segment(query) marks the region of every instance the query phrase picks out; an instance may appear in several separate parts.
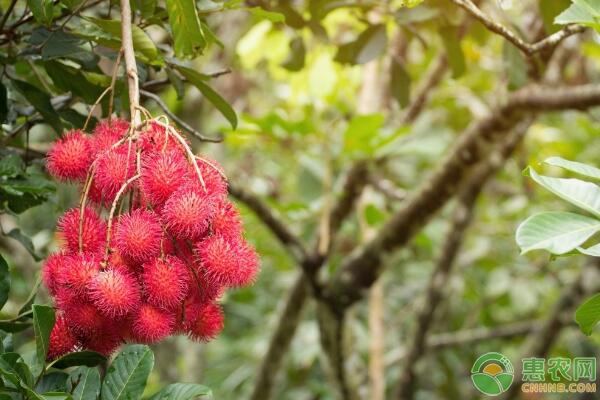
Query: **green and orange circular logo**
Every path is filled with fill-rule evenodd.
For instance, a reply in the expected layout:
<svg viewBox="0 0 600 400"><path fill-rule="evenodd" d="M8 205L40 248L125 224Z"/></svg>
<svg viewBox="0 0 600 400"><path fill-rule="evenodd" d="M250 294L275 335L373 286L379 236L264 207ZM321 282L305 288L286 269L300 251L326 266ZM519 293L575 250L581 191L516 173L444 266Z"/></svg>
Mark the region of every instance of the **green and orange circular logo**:
<svg viewBox="0 0 600 400"><path fill-rule="evenodd" d="M471 372L473 381L478 390L487 395L492 396L496 396L506 391L512 383L514 378L514 369L510 360L501 354L492 352L483 355L477 359L472 368Z"/></svg>

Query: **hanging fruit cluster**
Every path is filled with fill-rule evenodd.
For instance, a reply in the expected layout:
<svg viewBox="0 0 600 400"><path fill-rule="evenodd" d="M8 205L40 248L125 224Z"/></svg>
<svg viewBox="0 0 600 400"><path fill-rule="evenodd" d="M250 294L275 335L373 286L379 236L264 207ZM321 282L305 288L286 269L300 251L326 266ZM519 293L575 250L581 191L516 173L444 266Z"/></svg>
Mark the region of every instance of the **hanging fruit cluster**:
<svg viewBox="0 0 600 400"><path fill-rule="evenodd" d="M153 343L173 334L186 334L192 339L206 341L215 337L223 327L223 313L217 302L225 289L252 284L258 270L258 257L254 250L243 238L241 221L237 209L227 198L227 183L219 167L215 162L193 155L185 139L167 123L157 120L148 120L134 130L127 121L115 119L100 122L91 136L79 130L67 132L48 153L47 170L57 179L82 185L81 207L69 210L59 219L57 232L62 242L61 251L50 256L43 266L43 282L53 297L58 310L56 323L51 336L49 358L54 358L77 349L89 349L108 355L124 342Z"/></svg>

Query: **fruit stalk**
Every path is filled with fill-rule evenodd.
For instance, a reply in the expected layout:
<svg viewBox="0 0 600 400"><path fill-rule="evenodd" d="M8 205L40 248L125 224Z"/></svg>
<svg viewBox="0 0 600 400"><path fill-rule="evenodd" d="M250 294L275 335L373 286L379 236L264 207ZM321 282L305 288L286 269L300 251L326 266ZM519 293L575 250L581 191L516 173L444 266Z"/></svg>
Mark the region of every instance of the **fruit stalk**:
<svg viewBox="0 0 600 400"><path fill-rule="evenodd" d="M122 42L123 52L128 82L128 89L130 105L131 125L136 128L141 122L141 115L139 114L140 100L138 74L133 43L132 32L132 16L130 4L129 0L121 0L121 22Z"/></svg>

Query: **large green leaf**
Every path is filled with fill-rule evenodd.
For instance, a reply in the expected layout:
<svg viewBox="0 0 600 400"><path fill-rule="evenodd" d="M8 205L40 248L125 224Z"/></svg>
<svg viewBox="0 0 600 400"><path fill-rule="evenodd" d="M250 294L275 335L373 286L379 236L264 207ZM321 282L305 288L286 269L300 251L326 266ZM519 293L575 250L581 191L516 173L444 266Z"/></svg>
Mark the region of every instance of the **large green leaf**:
<svg viewBox="0 0 600 400"><path fill-rule="evenodd" d="M149 400L191 400L196 399L200 396L205 396L209 397L213 395L211 391L208 387L199 384L183 383L178 383L174 384L171 384L167 386L159 392L152 396Z"/></svg>
<svg viewBox="0 0 600 400"><path fill-rule="evenodd" d="M147 58L147 60L151 61L156 59L158 55L158 49L152 40L144 30L139 27L134 25L132 31L132 37L135 51ZM106 20L94 18L87 18L103 30L116 38L121 38L121 22L118 20Z"/></svg>
<svg viewBox="0 0 600 400"><path fill-rule="evenodd" d="M35 252L34 246L32 240L27 236L18 228L14 228L5 235L8 236L16 240L21 243L21 244L29 253L36 261L40 261L41 257Z"/></svg>
<svg viewBox="0 0 600 400"><path fill-rule="evenodd" d="M69 353L59 358L52 362L49 366L60 369L76 366L84 366L93 367L101 364L107 361L106 357L99 353L92 351L81 351L77 352Z"/></svg>
<svg viewBox="0 0 600 400"><path fill-rule="evenodd" d="M587 335L591 335L593 329L600 320L600 293L599 293L586 300L576 311L575 316L575 320L579 325L582 332Z"/></svg>
<svg viewBox="0 0 600 400"><path fill-rule="evenodd" d="M101 387L101 383L100 374L98 368L92 368L83 366L75 369L70 373L67 382L67 388L72 394L73 400L78 400L97 399L100 393Z"/></svg>
<svg viewBox="0 0 600 400"><path fill-rule="evenodd" d="M108 370L102 387L101 396L101 400L134 400L140 398L144 390L147 379L153 367L154 361L154 356L151 349L147 346L143 345L130 345L125 348L115 359Z"/></svg>
<svg viewBox="0 0 600 400"><path fill-rule="evenodd" d="M386 30L384 25L371 25L364 31L353 41L339 46L338 51L335 57L336 61L346 64L364 64L380 56L385 50L387 46L387 39Z"/></svg>
<svg viewBox="0 0 600 400"><path fill-rule="evenodd" d="M0 253L0 311L8 299L10 288L10 275L8 265L4 258Z"/></svg>
<svg viewBox="0 0 600 400"><path fill-rule="evenodd" d="M42 91L35 86L27 82L14 79L12 81L14 86L25 98L42 116L45 122L52 126L56 132L60 134L63 129L62 123L56 111L53 107L51 103L50 95Z"/></svg>
<svg viewBox="0 0 600 400"><path fill-rule="evenodd" d="M27 4L31 11L35 20L41 24L50 25L53 19L53 9L54 5L52 0L27 0Z"/></svg>
<svg viewBox="0 0 600 400"><path fill-rule="evenodd" d="M591 178L596 179L600 179L600 169L583 163L567 160L560 157L551 157L543 161L546 164L563 168L569 171Z"/></svg>
<svg viewBox="0 0 600 400"><path fill-rule="evenodd" d="M595 184L575 179L556 178L539 175L533 168L530 167L524 172L530 175L534 181L564 200L600 218L600 187Z"/></svg>
<svg viewBox="0 0 600 400"><path fill-rule="evenodd" d="M410 95L410 90L411 80L410 76L403 65L395 60L392 60L391 73L391 86L390 90L392 95L401 107L405 107L409 103Z"/></svg>
<svg viewBox="0 0 600 400"><path fill-rule="evenodd" d="M191 83L197 88L198 88L205 98L209 100L221 113L230 123L234 130L237 126L237 116L235 111L230 104L209 86L205 82L206 80L205 76L189 68L178 65L175 65L178 71Z"/></svg>
<svg viewBox="0 0 600 400"><path fill-rule="evenodd" d="M587 248L578 247L577 250L581 253L587 255L596 257L600 257L600 243Z"/></svg>
<svg viewBox="0 0 600 400"><path fill-rule="evenodd" d="M48 306L35 304L32 306L33 316L33 322L36 345L36 353L38 365L44 367L49 347L49 338L55 322L55 313L53 308Z"/></svg>
<svg viewBox="0 0 600 400"><path fill-rule="evenodd" d="M533 250L546 250L554 254L564 254L578 247L600 230L600 220L573 213L565 212L543 212L532 216L525 220L518 228L516 234L516 240L523 254Z"/></svg>
<svg viewBox="0 0 600 400"><path fill-rule="evenodd" d="M596 0L573 0L573 4L554 19L556 24L570 24L575 23L592 27L597 30L600 30L600 25L597 20L600 16L600 3Z"/></svg>
<svg viewBox="0 0 600 400"><path fill-rule="evenodd" d="M191 0L166 0L167 8L174 41L174 49L176 57L185 58L194 57L201 54L206 45L206 41L203 34L196 7L195 1Z"/></svg>

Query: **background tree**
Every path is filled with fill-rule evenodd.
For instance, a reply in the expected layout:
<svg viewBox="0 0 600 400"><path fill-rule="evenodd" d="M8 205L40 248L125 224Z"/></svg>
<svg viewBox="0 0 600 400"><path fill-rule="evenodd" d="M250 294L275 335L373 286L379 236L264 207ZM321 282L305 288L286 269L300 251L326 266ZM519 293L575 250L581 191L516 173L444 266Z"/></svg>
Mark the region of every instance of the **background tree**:
<svg viewBox="0 0 600 400"><path fill-rule="evenodd" d="M221 161L230 177L230 191L244 208L247 235L262 256L262 272L255 287L230 294L223 300L228 321L223 336L206 346L192 345L183 337L156 345L157 370L150 376L149 391L174 380L201 382L212 388L216 398L288 399L305 398L470 398L476 395L468 373L475 358L488 351L500 351L513 360L552 354L595 356L594 337L586 338L569 321L584 295L598 291L596 261L582 258L550 258L540 251L521 256L513 235L518 224L536 210L565 207L546 193L534 189L520 171L553 155L593 163L597 154L598 46L595 39L599 9L591 0L503 2L450 0L362 2L280 1L139 1L132 1L134 27L132 31L142 104L156 114L167 114L203 150ZM74 203L77 195L70 187L55 186L46 179L41 160L50 143L68 127L93 127L98 118L129 111L128 78L121 61L121 14L115 1L3 1L0 42L3 66L0 109L3 126L0 188L3 256L9 263L12 289L2 314L14 319L32 286L39 260L56 245L51 236L58 214ZM26 352L32 348L27 331L14 337L15 348Z"/></svg>

